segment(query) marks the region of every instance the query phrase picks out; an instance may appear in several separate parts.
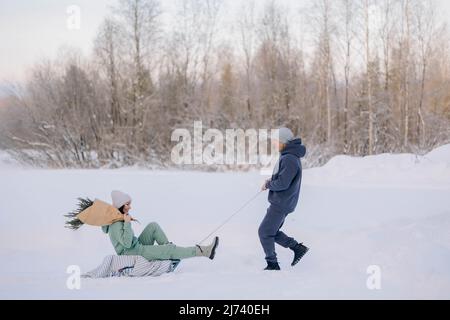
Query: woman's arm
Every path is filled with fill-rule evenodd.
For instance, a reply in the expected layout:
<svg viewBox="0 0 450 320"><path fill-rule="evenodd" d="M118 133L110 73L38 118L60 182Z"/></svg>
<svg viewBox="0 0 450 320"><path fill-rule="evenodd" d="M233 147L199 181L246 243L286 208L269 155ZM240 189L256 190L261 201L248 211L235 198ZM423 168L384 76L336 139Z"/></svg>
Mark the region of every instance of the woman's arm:
<svg viewBox="0 0 450 320"><path fill-rule="evenodd" d="M134 236L134 234L131 227L131 223L129 222L120 223L122 222L117 222L110 226L111 237L121 244L124 248L129 249L132 247L133 240Z"/></svg>

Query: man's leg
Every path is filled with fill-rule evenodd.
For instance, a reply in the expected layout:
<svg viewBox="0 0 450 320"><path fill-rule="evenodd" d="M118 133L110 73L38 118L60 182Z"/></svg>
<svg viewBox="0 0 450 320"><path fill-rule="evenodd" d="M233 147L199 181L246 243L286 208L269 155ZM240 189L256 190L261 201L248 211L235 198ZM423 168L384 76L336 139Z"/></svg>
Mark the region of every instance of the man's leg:
<svg viewBox="0 0 450 320"><path fill-rule="evenodd" d="M279 230L277 231L275 238L275 242L279 245L285 248L291 248L295 247L298 243L294 238L288 236L283 232ZM284 222L280 227L281 230L282 225L283 227ZM287 215L284 216L287 217Z"/></svg>
<svg viewBox="0 0 450 320"><path fill-rule="evenodd" d="M285 215L281 212L270 206L267 211L266 215L263 220L259 228L258 232L261 244L264 250L266 257L267 262L277 263L277 256L275 250L275 238L277 234L285 219Z"/></svg>
<svg viewBox="0 0 450 320"><path fill-rule="evenodd" d="M298 243L294 238L289 237L284 233L282 231L278 231L275 237L275 242L279 245L285 248L291 248L295 247Z"/></svg>
<svg viewBox="0 0 450 320"><path fill-rule="evenodd" d="M153 223L148 224L147 226L140 235L138 239L139 242L143 245L153 245L155 241L160 245L165 245L169 243L168 239L164 232L158 224L153 222Z"/></svg>

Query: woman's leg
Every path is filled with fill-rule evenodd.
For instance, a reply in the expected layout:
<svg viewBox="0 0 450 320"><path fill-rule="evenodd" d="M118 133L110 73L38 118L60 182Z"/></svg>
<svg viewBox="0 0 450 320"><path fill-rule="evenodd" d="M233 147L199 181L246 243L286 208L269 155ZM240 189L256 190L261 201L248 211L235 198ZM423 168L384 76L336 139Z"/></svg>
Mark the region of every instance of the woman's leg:
<svg viewBox="0 0 450 320"><path fill-rule="evenodd" d="M148 224L147 226L140 235L138 239L139 242L143 245L153 245L155 241L160 245L165 245L169 243L168 239L164 232L158 224L153 222L153 223Z"/></svg>
<svg viewBox="0 0 450 320"><path fill-rule="evenodd" d="M156 246L150 245L142 245L140 249L140 255L141 255L148 260L179 260L199 256L196 247L178 247L171 244L161 245Z"/></svg>

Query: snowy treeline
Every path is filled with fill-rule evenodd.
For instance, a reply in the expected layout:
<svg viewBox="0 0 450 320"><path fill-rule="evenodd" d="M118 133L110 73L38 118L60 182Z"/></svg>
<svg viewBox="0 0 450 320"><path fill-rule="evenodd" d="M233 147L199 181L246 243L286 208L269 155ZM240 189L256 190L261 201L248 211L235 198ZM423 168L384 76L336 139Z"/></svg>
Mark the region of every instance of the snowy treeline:
<svg viewBox="0 0 450 320"><path fill-rule="evenodd" d="M447 27L439 22L437 2L430 0L310 0L302 10L293 10L274 1L267 1L264 6L258 6L255 1L245 1L231 23L227 18L225 0L179 0L173 12L163 12L160 0L120 0L104 20L94 40L94 50L86 57L73 48L63 48L57 59L38 62L33 68L26 84L13 90L14 94L0 101L0 145L24 161L55 167L92 167L141 163L170 166L171 134L175 128L192 128L194 121L202 121L205 129L250 128L272 128L287 124L300 135L309 148L309 165L322 164L334 154L366 155L388 152L423 152L450 141L450 41Z"/></svg>

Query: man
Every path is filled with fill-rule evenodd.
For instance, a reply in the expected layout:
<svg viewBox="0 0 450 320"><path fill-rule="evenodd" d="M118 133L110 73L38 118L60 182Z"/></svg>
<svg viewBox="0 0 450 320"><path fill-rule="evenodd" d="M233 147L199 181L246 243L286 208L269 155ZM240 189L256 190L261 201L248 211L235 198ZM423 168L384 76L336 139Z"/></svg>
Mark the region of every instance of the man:
<svg viewBox="0 0 450 320"><path fill-rule="evenodd" d="M275 242L281 246L292 250L294 254L294 258L291 265L295 266L309 249L294 239L289 237L280 230L284 223L286 217L295 210L299 198L302 175L302 170L300 158L304 157L306 153L306 148L302 143L301 139L295 138L291 130L287 128L279 128L277 137L272 137L272 142L280 152L280 157L274 169L272 177L263 184L262 190L269 190L268 200L270 204L265 217L260 226L258 231L260 240L266 256L267 266L264 270L280 270L275 249Z"/></svg>

